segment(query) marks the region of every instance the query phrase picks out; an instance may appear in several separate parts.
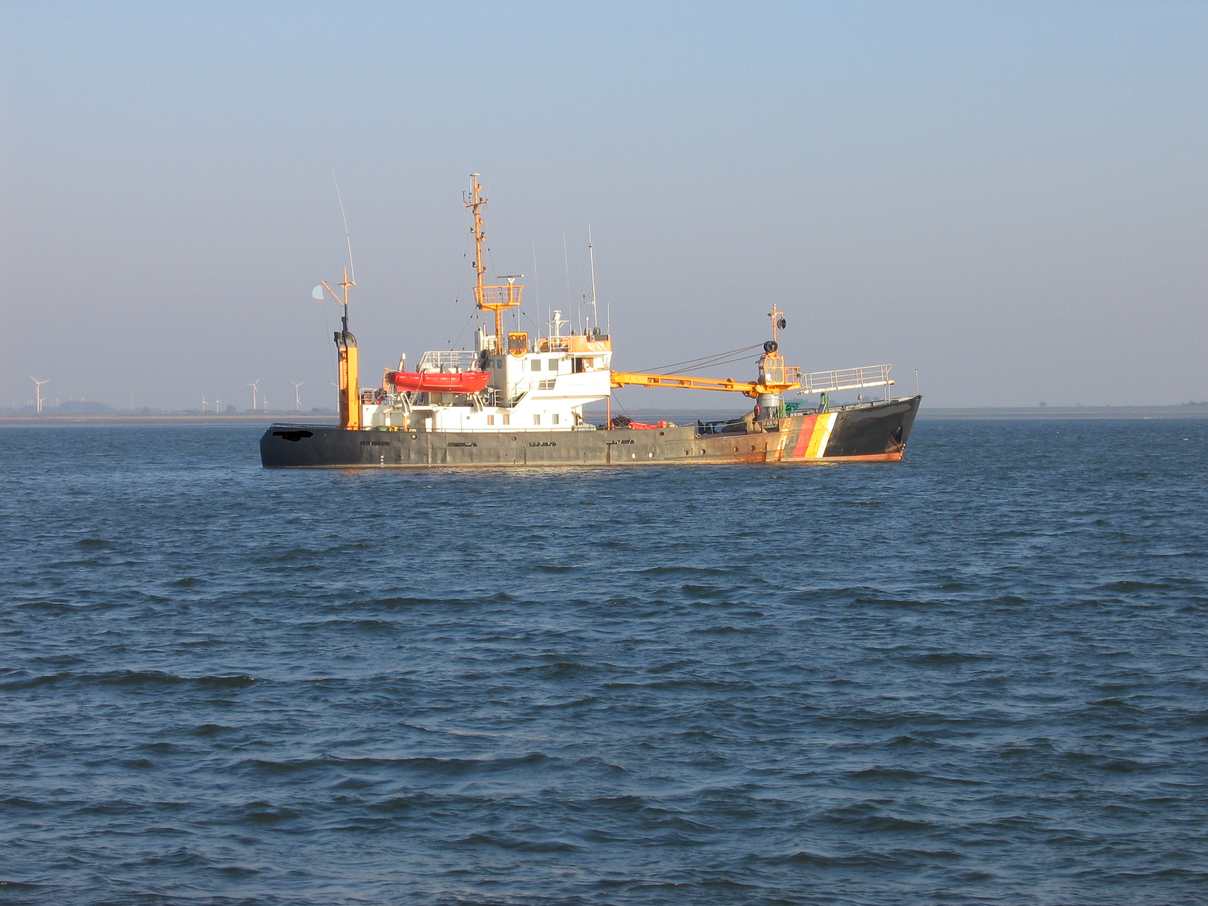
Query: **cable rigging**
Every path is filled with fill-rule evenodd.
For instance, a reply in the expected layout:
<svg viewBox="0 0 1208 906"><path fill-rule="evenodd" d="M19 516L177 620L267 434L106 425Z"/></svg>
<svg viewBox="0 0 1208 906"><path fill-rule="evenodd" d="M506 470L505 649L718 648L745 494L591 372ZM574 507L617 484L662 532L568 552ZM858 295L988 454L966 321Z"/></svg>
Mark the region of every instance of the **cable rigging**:
<svg viewBox="0 0 1208 906"><path fill-rule="evenodd" d="M762 343L670 364L654 366L640 370L647 372L671 372L689 369L694 370L717 366L741 361L746 357L746 353L762 348Z"/></svg>

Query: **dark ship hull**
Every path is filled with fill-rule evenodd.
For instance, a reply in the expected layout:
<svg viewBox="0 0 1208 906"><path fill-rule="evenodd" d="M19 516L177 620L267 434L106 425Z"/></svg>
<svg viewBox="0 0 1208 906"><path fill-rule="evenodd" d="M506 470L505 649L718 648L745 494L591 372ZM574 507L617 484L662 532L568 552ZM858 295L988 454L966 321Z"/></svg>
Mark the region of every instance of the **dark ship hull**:
<svg viewBox="0 0 1208 906"><path fill-rule="evenodd" d="M347 430L336 427L280 424L271 426L260 439L262 464L270 468L562 466L579 465L644 465L660 463L806 463L898 461L902 458L921 400L920 396L841 407L825 413L796 414L760 422L749 417L731 422L645 429L619 427L603 429L584 427L569 431L435 432L420 430Z"/></svg>

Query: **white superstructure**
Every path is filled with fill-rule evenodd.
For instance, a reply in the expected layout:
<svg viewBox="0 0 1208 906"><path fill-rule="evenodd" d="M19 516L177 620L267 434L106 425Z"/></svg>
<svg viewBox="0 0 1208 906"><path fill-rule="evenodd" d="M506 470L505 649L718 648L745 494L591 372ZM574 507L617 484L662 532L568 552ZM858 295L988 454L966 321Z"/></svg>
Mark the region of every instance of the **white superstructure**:
<svg viewBox="0 0 1208 906"><path fill-rule="evenodd" d="M383 390L366 390L361 392L361 425L369 427L458 432L552 431L596 428L585 424L583 406L610 397L611 339L597 328L585 334L562 336L560 312L554 311L548 336L529 343L527 334L508 334L510 352L497 351L495 338L479 330L476 334L477 351L429 351L423 355L417 372L448 374L487 372L490 377L485 389L477 393L397 391L386 382Z"/></svg>

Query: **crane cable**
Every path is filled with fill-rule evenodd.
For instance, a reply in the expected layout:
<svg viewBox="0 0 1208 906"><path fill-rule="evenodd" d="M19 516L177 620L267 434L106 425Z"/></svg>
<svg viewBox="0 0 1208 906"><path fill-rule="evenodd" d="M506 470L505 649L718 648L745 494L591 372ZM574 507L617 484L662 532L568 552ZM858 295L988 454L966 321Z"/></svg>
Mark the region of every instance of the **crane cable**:
<svg viewBox="0 0 1208 906"><path fill-rule="evenodd" d="M745 354L762 347L763 343L749 346L675 363L650 367L642 370L646 372L655 372L674 371L684 369L701 369L740 361L745 358Z"/></svg>

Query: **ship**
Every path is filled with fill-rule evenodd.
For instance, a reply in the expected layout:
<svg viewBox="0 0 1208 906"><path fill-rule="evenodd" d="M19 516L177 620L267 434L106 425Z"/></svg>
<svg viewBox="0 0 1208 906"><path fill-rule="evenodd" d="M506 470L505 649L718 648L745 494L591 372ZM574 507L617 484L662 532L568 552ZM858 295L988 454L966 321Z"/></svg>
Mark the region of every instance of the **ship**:
<svg viewBox="0 0 1208 906"><path fill-rule="evenodd" d="M339 417L337 425L274 423L260 440L261 463L268 468L612 466L675 464L897 462L903 458L922 396L894 398L890 364L807 373L784 362L779 334L788 327L784 312L772 305L770 338L751 347L755 376L749 381L672 374L613 371L611 331L590 318L576 330L554 310L545 331L504 330L504 313L520 307L524 285L517 274L486 283L484 210L487 203L476 173L462 202L471 215L474 245L475 302L484 322L475 330L474 349L426 351L414 370L407 370L405 356L396 369L384 368L381 386L360 388L357 338L349 331L349 288L356 285L345 270L339 293L324 281L314 290L316 299L326 290L342 307L341 329L333 333L337 352ZM666 420L650 423L612 415L612 390L631 386L707 390L746 396L746 409L727 419L676 424ZM855 402L834 403L833 393L858 391ZM586 409L604 407L603 420L594 424ZM595 312L594 257L590 244L593 291L590 305ZM880 399L864 399L864 392L880 390Z"/></svg>

